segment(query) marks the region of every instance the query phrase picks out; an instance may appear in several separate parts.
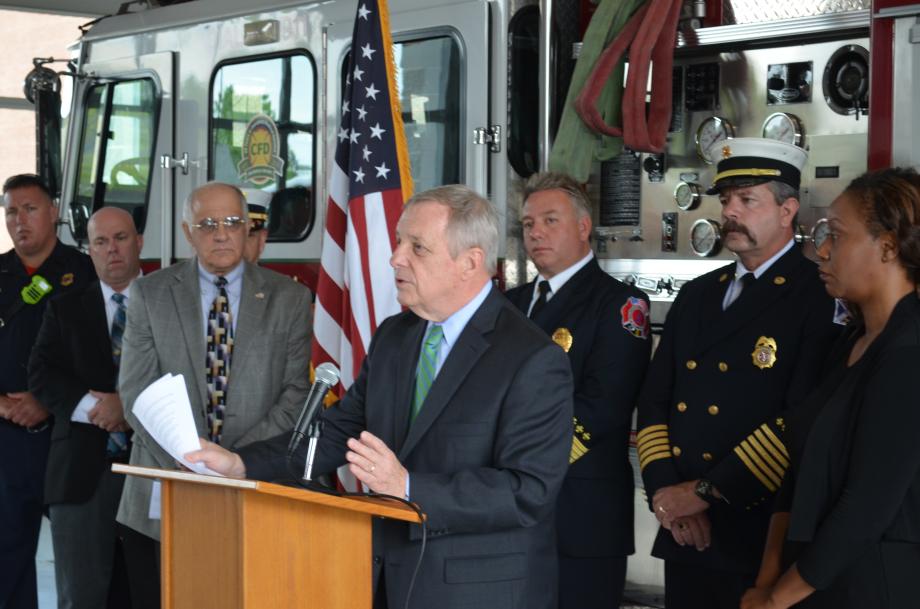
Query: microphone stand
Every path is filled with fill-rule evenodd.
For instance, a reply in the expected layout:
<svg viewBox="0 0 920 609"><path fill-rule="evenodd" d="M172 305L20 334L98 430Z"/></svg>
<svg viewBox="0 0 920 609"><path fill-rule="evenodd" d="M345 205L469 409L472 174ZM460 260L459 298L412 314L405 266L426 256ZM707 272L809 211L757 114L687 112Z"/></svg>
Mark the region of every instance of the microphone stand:
<svg viewBox="0 0 920 609"><path fill-rule="evenodd" d="M309 439L303 479L307 481L312 481L312 474L317 444L322 434L324 423L323 417L319 416L309 426L307 432Z"/></svg>

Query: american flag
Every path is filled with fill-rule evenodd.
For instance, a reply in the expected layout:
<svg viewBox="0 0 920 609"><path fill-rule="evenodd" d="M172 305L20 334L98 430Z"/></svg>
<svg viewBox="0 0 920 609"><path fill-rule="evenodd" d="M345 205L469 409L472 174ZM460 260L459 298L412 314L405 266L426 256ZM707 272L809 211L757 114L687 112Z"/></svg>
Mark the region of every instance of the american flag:
<svg viewBox="0 0 920 609"><path fill-rule="evenodd" d="M340 395L351 385L359 371L373 333L381 321L401 310L396 298L395 280L389 261L395 242L395 228L404 203L413 193L406 141L399 103L386 0L359 0L353 33L334 162L330 164L326 222L317 292L312 350L312 366L331 361L341 369Z"/></svg>

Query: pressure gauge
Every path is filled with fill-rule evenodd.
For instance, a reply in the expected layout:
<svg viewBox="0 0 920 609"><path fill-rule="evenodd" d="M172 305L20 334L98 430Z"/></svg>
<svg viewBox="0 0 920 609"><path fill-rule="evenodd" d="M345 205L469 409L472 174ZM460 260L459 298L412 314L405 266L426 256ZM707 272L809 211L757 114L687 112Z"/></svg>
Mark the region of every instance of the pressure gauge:
<svg viewBox="0 0 920 609"><path fill-rule="evenodd" d="M763 124L762 131L762 137L772 139L797 146L801 147L803 143L804 133L804 129L802 121L796 116L792 114L784 112L777 112L767 117Z"/></svg>
<svg viewBox="0 0 920 609"><path fill-rule="evenodd" d="M700 185L692 182L680 181L677 185L674 191L674 199L678 208L685 211L694 209L698 206L701 199L702 189Z"/></svg>
<svg viewBox="0 0 920 609"><path fill-rule="evenodd" d="M708 164L715 164L721 158L721 149L722 143L727 139L735 136L734 126L726 119L716 116L710 116L701 123L697 130L695 142L698 156Z"/></svg>
<svg viewBox="0 0 920 609"><path fill-rule="evenodd" d="M690 237L691 248L695 254L701 257L712 257L719 253L721 249L721 227L719 223L714 220L708 219L699 219L691 226Z"/></svg>

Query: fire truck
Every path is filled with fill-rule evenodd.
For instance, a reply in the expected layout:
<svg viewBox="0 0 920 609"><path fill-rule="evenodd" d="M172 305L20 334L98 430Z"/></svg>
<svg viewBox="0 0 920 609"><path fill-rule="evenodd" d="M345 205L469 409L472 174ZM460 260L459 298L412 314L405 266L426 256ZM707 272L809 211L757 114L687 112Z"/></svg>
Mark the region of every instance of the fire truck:
<svg viewBox="0 0 920 609"><path fill-rule="evenodd" d="M87 24L65 67L40 58L25 85L38 114L39 166L60 199L63 241L85 246L87 218L100 207L114 205L130 211L145 237L142 259L148 271L191 255L180 226L183 201L194 188L210 180L230 182L269 204L268 243L262 263L313 286L321 253L328 172L335 148L356 1L352 0L195 0L122 12ZM664 75L671 95L665 146L642 151L611 139L583 176L596 202L593 247L605 271L649 293L653 320L660 323L684 282L724 264L731 254L719 248L719 200L703 195L715 173L718 151L727 137L760 136L775 138L808 149L800 212L803 236L850 180L869 168L920 163L920 20L920 5L898 0L685 0L680 8L673 54L655 70L643 99L652 109ZM503 223L500 272L505 285L517 285L533 275L520 245L516 190L521 179L549 165L556 138L569 137L569 145L595 145L595 133L573 143L566 129L566 101L587 32L606 0L390 0L390 16L401 105L416 191L447 183L465 183L494 201ZM630 562L629 585L661 585L662 567L647 555L656 525L637 492L637 553Z"/></svg>

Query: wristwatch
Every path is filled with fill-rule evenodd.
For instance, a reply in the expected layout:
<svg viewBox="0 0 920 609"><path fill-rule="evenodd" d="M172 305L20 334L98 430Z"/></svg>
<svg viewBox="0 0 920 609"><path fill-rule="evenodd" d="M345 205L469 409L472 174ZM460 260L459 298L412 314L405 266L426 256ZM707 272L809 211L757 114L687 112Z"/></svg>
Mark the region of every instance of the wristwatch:
<svg viewBox="0 0 920 609"><path fill-rule="evenodd" d="M702 478L697 481L694 491L697 496L711 505L717 502L719 498L715 497L713 484L709 479Z"/></svg>

